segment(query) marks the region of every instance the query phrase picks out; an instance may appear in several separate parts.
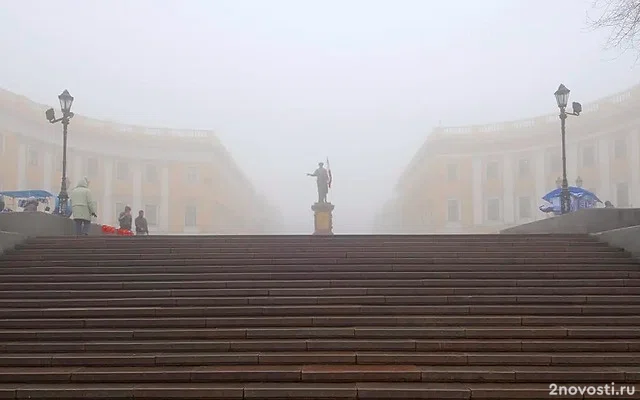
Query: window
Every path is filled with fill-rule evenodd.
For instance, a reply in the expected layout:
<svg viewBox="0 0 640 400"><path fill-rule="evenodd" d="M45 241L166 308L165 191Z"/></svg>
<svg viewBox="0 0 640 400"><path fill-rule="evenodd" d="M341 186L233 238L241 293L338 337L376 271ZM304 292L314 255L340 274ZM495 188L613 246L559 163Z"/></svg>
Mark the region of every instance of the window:
<svg viewBox="0 0 640 400"><path fill-rule="evenodd" d="M615 140L614 145L614 158L617 159L621 159L626 157L627 150L626 147L626 140L621 138Z"/></svg>
<svg viewBox="0 0 640 400"><path fill-rule="evenodd" d="M32 166L37 166L39 162L39 156L38 152L34 149L29 149L29 164Z"/></svg>
<svg viewBox="0 0 640 400"><path fill-rule="evenodd" d="M118 180L125 180L128 178L129 172L128 164L127 163L122 161L118 161L116 165L116 176Z"/></svg>
<svg viewBox="0 0 640 400"><path fill-rule="evenodd" d="M450 181L454 181L458 179L458 166L455 164L449 164L447 168L447 172L448 180Z"/></svg>
<svg viewBox="0 0 640 400"><path fill-rule="evenodd" d="M487 180L494 180L499 178L499 163L496 161L492 161L487 164L486 169L486 176Z"/></svg>
<svg viewBox="0 0 640 400"><path fill-rule="evenodd" d="M188 183L197 183L198 181L198 172L197 168L192 167L187 169L187 179Z"/></svg>
<svg viewBox="0 0 640 400"><path fill-rule="evenodd" d="M460 204L458 200L454 199L449 199L447 205L447 221L450 222L459 222L460 220Z"/></svg>
<svg viewBox="0 0 640 400"><path fill-rule="evenodd" d="M526 176L530 175L530 163L528 159L520 159L518 163L518 172L519 176Z"/></svg>
<svg viewBox="0 0 640 400"><path fill-rule="evenodd" d="M487 220L490 221L499 221L500 219L500 200L495 198L491 199L487 199Z"/></svg>
<svg viewBox="0 0 640 400"><path fill-rule="evenodd" d="M90 179L95 177L98 175L99 171L98 163L98 159L94 157L91 157L87 159L86 170L86 174Z"/></svg>
<svg viewBox="0 0 640 400"><path fill-rule="evenodd" d="M629 190L628 184L625 182L616 184L616 202L615 207L630 207Z"/></svg>
<svg viewBox="0 0 640 400"><path fill-rule="evenodd" d="M118 221L119 216L121 212L124 212L125 207L127 204L119 202L116 202L115 205L115 217L116 215L115 221Z"/></svg>
<svg viewBox="0 0 640 400"><path fill-rule="evenodd" d="M582 149L582 166L585 167L591 167L595 166L596 161L595 158L595 150L594 146L587 146Z"/></svg>
<svg viewBox="0 0 640 400"><path fill-rule="evenodd" d="M433 203L431 200L427 200L422 214L421 215L421 226L426 227L430 226L432 222L431 211L432 213L433 207Z"/></svg>
<svg viewBox="0 0 640 400"><path fill-rule="evenodd" d="M560 152L556 151L552 151L554 152L549 153L548 160L549 158L549 164L550 172L558 172L561 170L562 158Z"/></svg>
<svg viewBox="0 0 640 400"><path fill-rule="evenodd" d="M147 204L144 208L145 217L149 226L156 226L157 222L158 206L154 205L152 205Z"/></svg>
<svg viewBox="0 0 640 400"><path fill-rule="evenodd" d="M519 209L519 217L522 219L528 218L532 218L532 206L531 198L528 196L521 196L523 197L519 197L518 203Z"/></svg>
<svg viewBox="0 0 640 400"><path fill-rule="evenodd" d="M156 183L158 180L158 176L157 169L155 165L149 165L146 165L145 175L147 183Z"/></svg>
<svg viewBox="0 0 640 400"><path fill-rule="evenodd" d="M185 219L184 226L187 227L196 227L197 225L197 211L196 206L190 205L186 206L185 213Z"/></svg>

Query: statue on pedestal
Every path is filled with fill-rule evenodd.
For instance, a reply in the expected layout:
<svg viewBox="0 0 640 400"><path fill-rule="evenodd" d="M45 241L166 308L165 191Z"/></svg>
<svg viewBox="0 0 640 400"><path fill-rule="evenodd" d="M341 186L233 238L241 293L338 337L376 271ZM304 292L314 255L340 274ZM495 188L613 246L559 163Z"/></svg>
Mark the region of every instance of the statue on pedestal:
<svg viewBox="0 0 640 400"><path fill-rule="evenodd" d="M332 235L333 222L332 213L334 205L328 202L327 199L328 191L331 186L332 176L327 158L327 169L324 168L324 163L320 162L317 169L312 173L306 174L309 176L315 177L316 179L318 195L318 200L311 208L314 213L314 226L315 228L314 235Z"/></svg>
<svg viewBox="0 0 640 400"><path fill-rule="evenodd" d="M324 163L320 162L317 169L312 173L306 174L309 176L316 177L317 188L318 194L318 203L327 203L327 196L329 188L330 182L330 173L324 167Z"/></svg>

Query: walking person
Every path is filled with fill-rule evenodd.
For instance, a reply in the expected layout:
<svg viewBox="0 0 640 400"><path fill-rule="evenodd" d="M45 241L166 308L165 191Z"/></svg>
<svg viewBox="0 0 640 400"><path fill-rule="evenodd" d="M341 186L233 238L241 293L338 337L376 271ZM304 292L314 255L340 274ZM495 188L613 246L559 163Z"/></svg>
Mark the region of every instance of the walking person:
<svg viewBox="0 0 640 400"><path fill-rule="evenodd" d="M89 188L89 180L85 177L79 181L77 186L70 192L70 200L73 218L75 222L76 232L78 236L89 234L91 223L91 217L97 217L96 212L96 204L92 197L91 191Z"/></svg>

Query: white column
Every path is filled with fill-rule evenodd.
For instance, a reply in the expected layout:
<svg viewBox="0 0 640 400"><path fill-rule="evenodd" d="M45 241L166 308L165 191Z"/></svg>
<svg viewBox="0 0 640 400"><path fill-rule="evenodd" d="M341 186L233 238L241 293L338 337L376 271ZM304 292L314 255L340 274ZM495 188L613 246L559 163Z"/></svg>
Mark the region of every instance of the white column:
<svg viewBox="0 0 640 400"><path fill-rule="evenodd" d="M535 207L533 214L536 220L541 218L545 215L538 211L538 206L543 202L541 199L547 192L547 190L551 188L545 182L546 177L545 166L546 161L545 152L542 148L536 151L534 155L534 166L535 186L535 190L533 202L533 206Z"/></svg>
<svg viewBox="0 0 640 400"><path fill-rule="evenodd" d="M503 181L503 222L509 224L515 222L514 197L514 171L513 154L508 154L503 157L503 169L502 173Z"/></svg>
<svg viewBox="0 0 640 400"><path fill-rule="evenodd" d="M631 180L630 184L631 194L631 203L633 207L640 207L640 130L635 130L630 133L630 138L629 142L631 147L630 150L630 158Z"/></svg>
<svg viewBox="0 0 640 400"><path fill-rule="evenodd" d="M54 158L52 153L49 149L44 152L43 168L44 180L43 185L44 189L49 191L53 193L54 188L52 179L55 171L54 164Z"/></svg>
<svg viewBox="0 0 640 400"><path fill-rule="evenodd" d="M473 212L473 225L482 225L483 221L483 207L484 203L483 199L482 180L482 161L479 156L474 156L472 160L472 190Z"/></svg>
<svg viewBox="0 0 640 400"><path fill-rule="evenodd" d="M113 208L114 204L112 196L113 172L113 160L109 158L103 159L104 179L104 184L102 213L101 220L106 224L112 225L115 221L115 217Z"/></svg>
<svg viewBox="0 0 640 400"><path fill-rule="evenodd" d="M597 195L603 203L611 198L610 160L609 147L609 140L605 137L598 140L597 149L598 147L598 157L597 161L599 166L599 183Z"/></svg>
<svg viewBox="0 0 640 400"><path fill-rule="evenodd" d="M132 206L133 210L137 215L137 211L142 209L143 205L142 194L142 165L137 162L133 164L133 201Z"/></svg>
<svg viewBox="0 0 640 400"><path fill-rule="evenodd" d="M82 156L80 155L74 155L72 159L73 161L71 170L73 175L72 174L72 179L70 183L73 187L74 186L76 185L78 181L84 177L83 160Z"/></svg>
<svg viewBox="0 0 640 400"><path fill-rule="evenodd" d="M161 170L161 195L158 219L158 226L160 231L166 233L169 231L169 170L167 166L163 166Z"/></svg>
<svg viewBox="0 0 640 400"><path fill-rule="evenodd" d="M567 173L567 177L569 186L575 186L575 182L578 176L579 149L577 143L571 143L567 144L566 151Z"/></svg>
<svg viewBox="0 0 640 400"><path fill-rule="evenodd" d="M17 179L17 186L14 190L25 190L27 185L26 169L28 160L27 159L27 145L22 143L19 145L18 154Z"/></svg>

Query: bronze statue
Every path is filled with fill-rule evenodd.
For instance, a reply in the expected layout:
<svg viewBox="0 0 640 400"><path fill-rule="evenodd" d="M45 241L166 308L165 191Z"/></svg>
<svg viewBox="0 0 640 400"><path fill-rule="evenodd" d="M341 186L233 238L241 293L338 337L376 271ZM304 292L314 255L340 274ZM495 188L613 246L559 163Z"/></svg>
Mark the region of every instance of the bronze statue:
<svg viewBox="0 0 640 400"><path fill-rule="evenodd" d="M327 203L327 196L329 187L329 183L330 179L328 171L324 167L324 163L320 162L317 169L313 173L309 173L306 175L316 177L317 188L318 194L318 203Z"/></svg>

